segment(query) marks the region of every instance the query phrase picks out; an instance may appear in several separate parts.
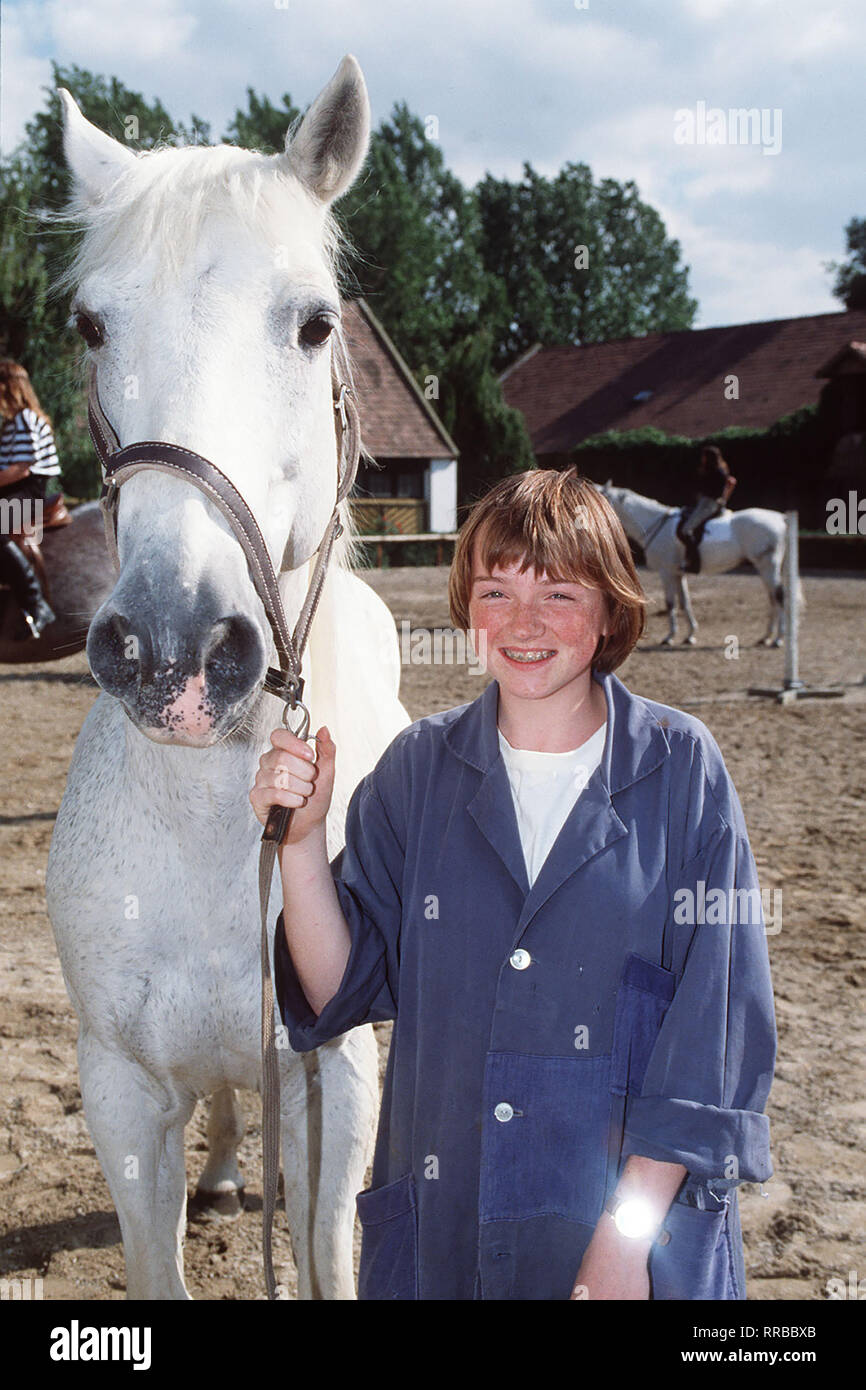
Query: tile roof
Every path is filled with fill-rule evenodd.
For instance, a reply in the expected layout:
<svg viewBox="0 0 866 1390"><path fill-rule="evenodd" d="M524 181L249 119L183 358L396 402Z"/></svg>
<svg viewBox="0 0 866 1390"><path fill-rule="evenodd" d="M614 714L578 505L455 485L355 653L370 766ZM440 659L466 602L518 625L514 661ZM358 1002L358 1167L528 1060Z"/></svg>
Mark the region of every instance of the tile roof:
<svg viewBox="0 0 866 1390"><path fill-rule="evenodd" d="M361 419L363 444L378 461L396 458L457 458L458 450L416 384L407 365L380 323L364 300L343 303L344 336L351 360Z"/></svg>
<svg viewBox="0 0 866 1390"><path fill-rule="evenodd" d="M577 346L571 345L532 349L501 376L506 403L522 411L537 455L564 453L590 435L611 429L622 430L653 426L665 432L696 438L732 425L765 428L785 414L818 400L821 388L818 371L850 344L862 343L866 335L866 311L840 312L808 317L668 333ZM739 378L739 400L725 400L725 378L732 374Z"/></svg>

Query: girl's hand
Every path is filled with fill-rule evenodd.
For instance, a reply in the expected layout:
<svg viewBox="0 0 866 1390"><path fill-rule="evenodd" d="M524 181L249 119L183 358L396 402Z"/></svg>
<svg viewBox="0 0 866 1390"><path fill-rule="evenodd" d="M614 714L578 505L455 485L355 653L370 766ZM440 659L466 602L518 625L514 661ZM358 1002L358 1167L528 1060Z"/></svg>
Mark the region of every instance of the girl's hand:
<svg viewBox="0 0 866 1390"><path fill-rule="evenodd" d="M293 812L284 844L296 844L305 839L325 821L332 797L336 748L326 727L321 728L316 736L317 754L297 736L281 726L273 730L270 737L273 747L262 755L249 799L258 820L264 827L271 807L276 804L293 808Z"/></svg>

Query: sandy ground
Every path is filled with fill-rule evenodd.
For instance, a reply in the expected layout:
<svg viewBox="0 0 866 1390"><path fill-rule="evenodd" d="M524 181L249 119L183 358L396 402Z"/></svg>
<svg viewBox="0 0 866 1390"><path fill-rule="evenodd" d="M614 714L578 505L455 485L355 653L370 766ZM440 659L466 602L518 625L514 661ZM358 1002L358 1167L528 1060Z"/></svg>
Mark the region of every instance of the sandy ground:
<svg viewBox="0 0 866 1390"><path fill-rule="evenodd" d="M779 1061L769 1107L776 1174L762 1193L748 1185L741 1193L750 1299L826 1299L828 1280L866 1274L866 1179L863 1156L866 1121L863 1075L866 954L861 884L866 796L866 650L864 646L865 579L807 576L801 671L807 682L842 681L849 689L845 699L803 701L787 709L743 694L751 684L781 684L783 654L750 646L763 630L763 598L756 578L737 575L691 582L700 627L697 649L660 650L664 619L651 616L648 636L618 674L637 693L690 709L709 726L721 747L743 805L763 888L783 888L782 929L768 937L777 1002ZM44 903L44 871L52 828L75 739L96 692L83 653L50 666L0 669L3 786L0 810L0 1005L2 1128L0 1135L0 1278L42 1277L45 1298L114 1299L124 1297L124 1266L117 1219L87 1132L77 1080L75 1018L65 992ZM249 1127L240 1152L249 1205L237 1222L189 1222L185 1253L187 1285L195 1299L261 1299L259 1099L242 1092ZM378 571L370 580L400 620L429 629L447 625L446 569ZM401 695L413 719L476 697L486 681L464 667L404 665ZM190 1193L204 1164L206 1108L201 1104L187 1130L187 1170ZM293 1292L290 1243L280 1216L274 1249ZM652 577L645 576L654 615L662 593ZM390 1025L376 1025L383 1062ZM730 634L741 643L737 659L724 656Z"/></svg>

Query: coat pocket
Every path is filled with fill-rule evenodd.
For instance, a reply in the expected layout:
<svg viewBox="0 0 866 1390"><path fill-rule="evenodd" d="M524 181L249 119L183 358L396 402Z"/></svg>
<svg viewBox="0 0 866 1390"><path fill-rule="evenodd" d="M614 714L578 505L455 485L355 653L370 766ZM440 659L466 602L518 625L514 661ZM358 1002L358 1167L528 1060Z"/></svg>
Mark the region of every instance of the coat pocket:
<svg viewBox="0 0 866 1390"><path fill-rule="evenodd" d="M564 1058L512 1053L489 1053L485 1071L480 1202L481 1221L520 1220L536 1216L555 1215L594 1225L602 1208L611 1109L609 1056Z"/></svg>
<svg viewBox="0 0 866 1390"><path fill-rule="evenodd" d="M616 1001L612 1055L611 1091L618 1096L640 1094L649 1060L660 1028L675 991L676 977L672 972L631 952L626 960Z"/></svg>
<svg viewBox="0 0 866 1390"><path fill-rule="evenodd" d="M653 1246L649 1263L652 1300L726 1300L740 1297L736 1289L733 1271L734 1263L729 1236L729 1210L723 1205L703 1210L674 1200L663 1223L671 1238L665 1246Z"/></svg>
<svg viewBox="0 0 866 1390"><path fill-rule="evenodd" d="M359 1300L418 1300L417 1196L414 1175L410 1173L384 1186L366 1189L356 1195L356 1205L362 1229L362 1242L359 1275Z"/></svg>

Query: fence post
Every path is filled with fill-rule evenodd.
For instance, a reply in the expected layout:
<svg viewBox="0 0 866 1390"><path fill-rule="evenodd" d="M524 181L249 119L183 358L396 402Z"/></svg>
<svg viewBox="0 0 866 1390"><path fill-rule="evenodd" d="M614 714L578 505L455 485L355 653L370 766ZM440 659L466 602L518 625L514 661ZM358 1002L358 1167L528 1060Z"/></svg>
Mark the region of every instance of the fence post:
<svg viewBox="0 0 866 1390"><path fill-rule="evenodd" d="M799 677L799 601L798 510L789 510L786 514L787 535L786 540L785 571L785 671L784 688L789 691L804 688L804 683Z"/></svg>

